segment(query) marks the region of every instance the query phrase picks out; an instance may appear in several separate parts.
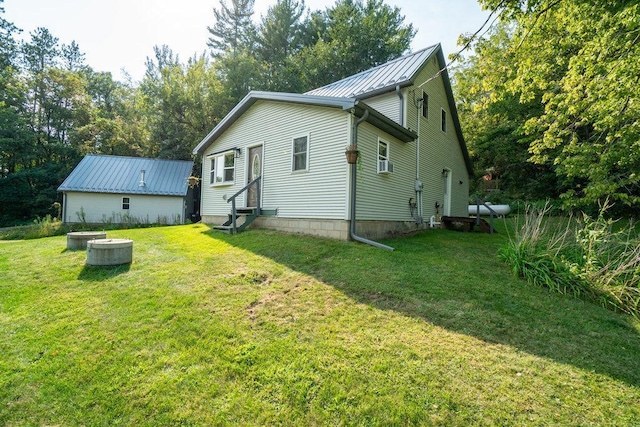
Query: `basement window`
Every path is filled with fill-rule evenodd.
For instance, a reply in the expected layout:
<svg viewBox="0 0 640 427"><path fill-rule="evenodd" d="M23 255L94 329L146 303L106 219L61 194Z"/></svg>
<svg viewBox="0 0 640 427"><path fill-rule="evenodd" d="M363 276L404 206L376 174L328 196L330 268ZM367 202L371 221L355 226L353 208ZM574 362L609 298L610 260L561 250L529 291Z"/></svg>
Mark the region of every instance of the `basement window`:
<svg viewBox="0 0 640 427"><path fill-rule="evenodd" d="M130 206L130 198L128 197L123 197L122 200L122 209L125 210L129 210Z"/></svg>
<svg viewBox="0 0 640 427"><path fill-rule="evenodd" d="M235 160L234 151L223 153L214 157L210 158L210 185L220 185L231 184L234 182L235 168Z"/></svg>

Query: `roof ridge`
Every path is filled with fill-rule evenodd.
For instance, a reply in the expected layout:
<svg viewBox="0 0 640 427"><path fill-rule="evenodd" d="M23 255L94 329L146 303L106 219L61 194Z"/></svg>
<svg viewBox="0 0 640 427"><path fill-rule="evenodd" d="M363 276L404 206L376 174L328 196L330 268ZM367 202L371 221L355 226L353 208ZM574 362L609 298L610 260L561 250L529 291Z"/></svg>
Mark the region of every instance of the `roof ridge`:
<svg viewBox="0 0 640 427"><path fill-rule="evenodd" d="M363 74L372 72L379 68L385 67L396 62L405 60L410 57L415 56L424 52L425 51L430 50L436 47L439 43L427 47L404 55L367 69L352 75L346 77L335 82L330 83L324 86L329 86L338 82L362 75Z"/></svg>
<svg viewBox="0 0 640 427"><path fill-rule="evenodd" d="M82 158L87 157L104 157L111 158L130 159L134 159L154 161L160 161L181 162L189 162L193 163L193 160L173 159L166 159L149 157L141 156L133 156L117 155L113 155L100 153L98 154L87 154Z"/></svg>

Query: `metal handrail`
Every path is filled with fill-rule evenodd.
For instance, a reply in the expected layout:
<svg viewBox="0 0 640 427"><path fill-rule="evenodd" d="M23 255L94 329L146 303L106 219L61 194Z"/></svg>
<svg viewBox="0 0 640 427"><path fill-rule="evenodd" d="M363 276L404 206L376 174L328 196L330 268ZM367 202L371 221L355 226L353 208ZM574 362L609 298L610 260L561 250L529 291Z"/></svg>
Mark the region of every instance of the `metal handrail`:
<svg viewBox="0 0 640 427"><path fill-rule="evenodd" d="M498 214L484 201L476 196L475 198L476 200L476 225L480 226L480 205L482 205L486 207L489 211L490 217L490 234L494 234L493 220L494 216L498 216Z"/></svg>
<svg viewBox="0 0 640 427"><path fill-rule="evenodd" d="M232 202L232 228L234 235L237 231L236 214L237 214L236 205L236 199L239 195L248 190L251 186L255 184L257 190L256 205L256 214L260 216L261 208L261 199L260 195L261 183L261 176L259 176L244 187L236 193L227 199L227 203Z"/></svg>

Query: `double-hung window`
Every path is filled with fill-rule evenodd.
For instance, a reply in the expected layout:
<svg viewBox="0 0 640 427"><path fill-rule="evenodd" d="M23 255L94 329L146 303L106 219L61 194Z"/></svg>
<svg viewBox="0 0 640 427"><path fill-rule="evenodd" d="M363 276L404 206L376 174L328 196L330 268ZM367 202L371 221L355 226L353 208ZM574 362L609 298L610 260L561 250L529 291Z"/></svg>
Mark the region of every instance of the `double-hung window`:
<svg viewBox="0 0 640 427"><path fill-rule="evenodd" d="M235 162L234 152L232 151L214 156L210 158L210 185L216 185L231 184L234 182Z"/></svg>
<svg viewBox="0 0 640 427"><path fill-rule="evenodd" d="M128 197L123 197L122 200L122 209L125 210L129 210L130 206L130 198Z"/></svg>
<svg viewBox="0 0 640 427"><path fill-rule="evenodd" d="M377 165L378 163L377 172L380 173L389 173L393 172L393 165L389 159L389 143L382 140L378 140L378 160Z"/></svg>
<svg viewBox="0 0 640 427"><path fill-rule="evenodd" d="M304 136L293 138L292 147L292 172L301 171L307 171L309 168L309 139L308 135Z"/></svg>

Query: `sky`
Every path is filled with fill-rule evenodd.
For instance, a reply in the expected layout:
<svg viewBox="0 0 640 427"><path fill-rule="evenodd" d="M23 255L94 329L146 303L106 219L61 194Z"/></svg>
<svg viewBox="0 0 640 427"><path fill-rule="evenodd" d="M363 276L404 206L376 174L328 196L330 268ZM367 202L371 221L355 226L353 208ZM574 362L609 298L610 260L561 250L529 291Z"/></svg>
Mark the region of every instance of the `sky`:
<svg viewBox="0 0 640 427"><path fill-rule="evenodd" d="M3 18L23 30L19 37L28 40L30 33L38 27L45 27L63 44L69 44L74 40L85 55L86 63L96 71L110 71L115 79L124 80L128 74L135 83L144 77L146 57L153 57L153 46L168 45L183 63L189 58L207 51L208 27L213 25L213 7L218 8L221 0L5 0L0 5L5 11ZM441 42L445 56L460 50L456 44L458 36L463 33L475 33L483 24L490 13L481 9L476 0L385 0L385 4L399 7L405 18L405 24L411 24L418 30L410 49L415 51ZM277 0L255 0L254 20L258 21ZM312 10L323 10L335 4L335 0L306 0L305 5Z"/></svg>

